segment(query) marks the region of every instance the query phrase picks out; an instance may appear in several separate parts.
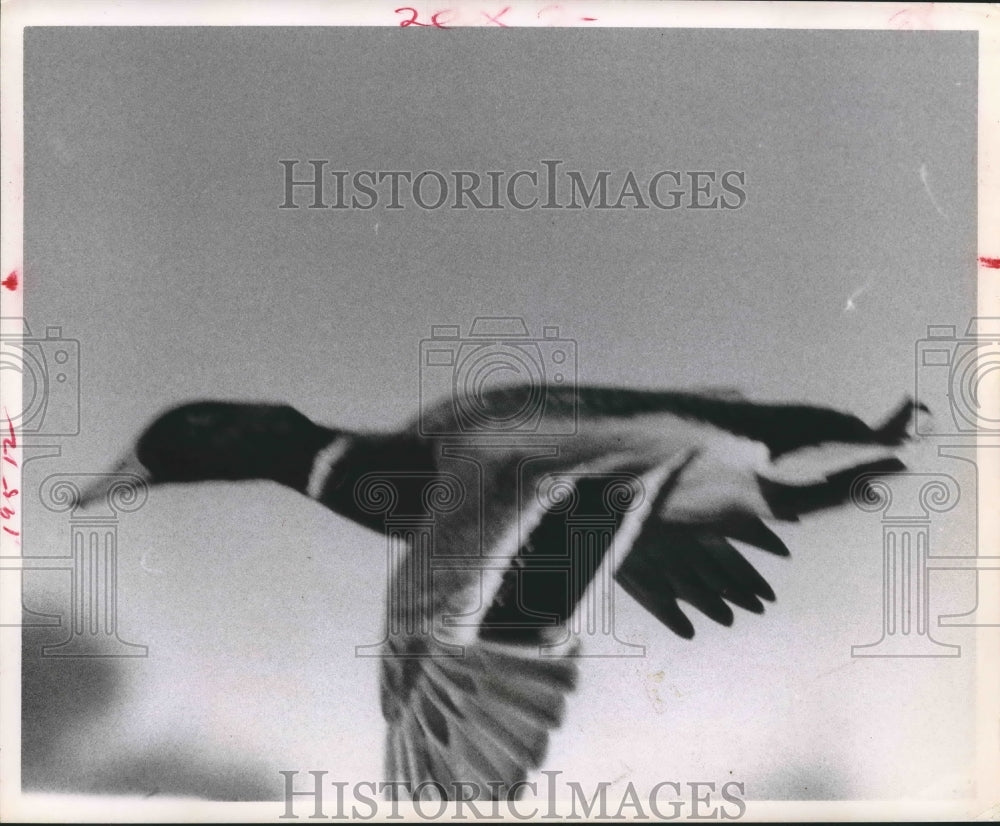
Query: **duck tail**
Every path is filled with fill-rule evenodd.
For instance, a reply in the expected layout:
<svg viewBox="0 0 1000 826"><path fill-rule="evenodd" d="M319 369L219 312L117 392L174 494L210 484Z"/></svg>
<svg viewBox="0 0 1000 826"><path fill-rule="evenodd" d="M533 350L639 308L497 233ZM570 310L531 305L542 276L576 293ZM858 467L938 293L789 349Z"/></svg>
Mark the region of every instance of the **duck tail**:
<svg viewBox="0 0 1000 826"><path fill-rule="evenodd" d="M861 477L899 473L907 467L891 448L897 448L910 438L911 424L917 410L928 411L926 406L907 397L881 424L871 430L871 438L867 440L867 447L854 441L828 443L818 448L794 451L781 461L794 465L798 459L820 461L818 482L815 476L807 482L789 482L769 473L756 476L760 492L770 511L769 516L786 521L797 521L801 515L846 504L853 496L865 497L871 488L869 480L862 480L855 489L855 482ZM780 464L774 467L776 475L780 469Z"/></svg>
<svg viewBox="0 0 1000 826"><path fill-rule="evenodd" d="M910 437L910 426L917 410L926 413L931 413L926 405L911 398L907 397L874 431L879 443L889 446L900 445Z"/></svg>

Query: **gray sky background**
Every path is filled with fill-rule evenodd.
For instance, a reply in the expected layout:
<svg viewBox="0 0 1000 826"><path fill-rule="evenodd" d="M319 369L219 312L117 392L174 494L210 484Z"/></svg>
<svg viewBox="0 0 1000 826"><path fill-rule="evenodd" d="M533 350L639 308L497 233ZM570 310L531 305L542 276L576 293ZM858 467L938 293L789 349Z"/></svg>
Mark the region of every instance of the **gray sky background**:
<svg viewBox="0 0 1000 826"><path fill-rule="evenodd" d="M974 310L976 46L974 34L901 32L239 29L32 29L25 47L26 313L35 334L54 323L81 343L82 434L64 442L63 456L28 466L28 486L53 472L101 471L160 409L193 397L285 400L318 421L349 428L394 428L418 410L419 344L434 324L468 324L476 315L523 316L534 333L551 324L578 343L580 381L640 386L736 385L755 398L831 403L874 422L913 388L915 343L932 323L964 326ZM383 540L271 484L156 489L145 508L120 523L122 637L150 646L149 659L114 664L120 689L83 710L56 710L51 755L36 755L42 782L114 773L114 759L157 763L163 793L205 790L192 766L211 766L216 777L254 776L281 794L278 769L324 769L343 781L380 778L382 737L374 660L356 660L353 646L379 640L385 575ZM964 645L961 660L851 660L850 646L878 639L881 617L881 527L877 517L849 509L782 529L793 560L751 557L779 595L762 618L739 612L731 630L697 616L694 642L676 639L626 598L619 599L619 635L647 645L646 659L589 661L546 765L580 781L743 780L749 797L896 797L942 781L948 794L972 762L973 638L967 629L935 629L938 639ZM586 173L635 170L641 181L660 170L745 170L748 201L742 210L502 211L282 211L282 159L330 158L330 169L540 170L543 158ZM68 545L67 521L36 506L27 508L25 554L53 553ZM972 608L972 578L935 575L931 616ZM953 553L972 553L972 510L964 505L935 525ZM27 574L28 606L54 605L66 592L58 574ZM930 466L972 483L965 468L936 459Z"/></svg>

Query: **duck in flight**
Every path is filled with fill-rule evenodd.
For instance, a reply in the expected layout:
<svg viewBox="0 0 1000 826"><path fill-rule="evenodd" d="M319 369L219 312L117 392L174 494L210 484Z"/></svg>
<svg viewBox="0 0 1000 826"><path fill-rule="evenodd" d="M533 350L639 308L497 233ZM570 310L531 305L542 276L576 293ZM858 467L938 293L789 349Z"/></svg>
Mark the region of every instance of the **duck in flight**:
<svg viewBox="0 0 1000 826"><path fill-rule="evenodd" d="M896 449L906 440L916 404L908 399L874 429L850 414L811 405L754 403L733 392L675 392L598 387L548 388L541 399L547 423L563 423L558 436L469 430L456 399L444 400L395 433L356 433L318 425L290 406L207 401L186 404L162 414L144 431L117 470L138 484L266 479L291 487L340 515L377 531L389 531L388 511L433 519L432 541L395 534L380 682L381 708L387 724L385 763L390 796L406 797L427 783L442 797L512 797L545 755L549 732L561 723L567 693L577 684L578 650L566 627L603 566L624 591L679 637L692 638L695 628L678 603L683 601L724 626L734 622L733 605L758 614L775 594L732 541L785 557L790 552L765 521L788 521L865 495L866 478L905 469ZM525 388L510 385L471 398L480 422L507 422L525 398ZM570 503L578 511L603 514L613 539L589 550L569 539ZM104 495L114 476L82 494L80 505Z"/></svg>

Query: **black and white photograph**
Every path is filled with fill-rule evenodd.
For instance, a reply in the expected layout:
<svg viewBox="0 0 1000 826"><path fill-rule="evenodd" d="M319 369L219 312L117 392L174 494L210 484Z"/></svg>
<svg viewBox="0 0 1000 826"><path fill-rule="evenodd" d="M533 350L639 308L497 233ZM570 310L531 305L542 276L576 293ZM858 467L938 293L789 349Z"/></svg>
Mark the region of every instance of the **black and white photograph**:
<svg viewBox="0 0 1000 826"><path fill-rule="evenodd" d="M997 205L1000 31L993 6L713 3L161 4L11 0L3 21L2 465L0 814L23 822L370 820L991 820L1000 818L1000 515L1000 209Z"/></svg>

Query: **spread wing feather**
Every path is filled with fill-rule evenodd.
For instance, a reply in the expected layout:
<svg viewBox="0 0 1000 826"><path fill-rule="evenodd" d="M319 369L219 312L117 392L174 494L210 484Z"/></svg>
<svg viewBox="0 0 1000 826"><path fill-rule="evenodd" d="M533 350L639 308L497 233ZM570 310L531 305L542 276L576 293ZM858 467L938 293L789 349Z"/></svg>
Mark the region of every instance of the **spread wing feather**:
<svg viewBox="0 0 1000 826"><path fill-rule="evenodd" d="M479 641L464 647L462 655L448 656L452 649L431 643L417 668L408 669L409 684L401 686L403 694L389 693L384 711L389 722L386 746L386 770L389 780L401 784L401 796L411 797L419 785L434 782L436 791L448 799L471 793L477 798L503 798L517 791L517 784L542 763L550 730L561 723L565 707L565 694L575 686L576 667L572 649L554 657L541 657L537 646L508 645L490 641ZM383 664L387 670L399 665L390 657Z"/></svg>
<svg viewBox="0 0 1000 826"><path fill-rule="evenodd" d="M387 720L386 767L389 779L408 783L407 797L421 783L435 781L446 798L460 794L458 784L475 784L477 797L505 798L544 758L550 731L560 724L578 673L572 648L544 658L538 643L550 639L576 608L582 589L547 600L544 587L524 585L542 581L535 551L565 551L565 524L534 501L536 487L547 471L576 471L576 493L588 496L588 479L597 473L625 469L643 476L651 502L619 549L616 581L649 612L677 634L690 639L695 629L678 604L684 601L724 626L734 622L733 605L758 614L775 593L732 542L737 541L783 557L789 550L763 519L796 520L802 514L844 503L858 474L894 472L903 466L886 448L902 443L915 405L908 400L877 429L846 413L804 405L758 405L727 391L697 394L591 388L546 390L545 416L579 418L579 432L564 441L550 462L509 451L480 462L481 477L464 479L471 496L458 511L442 516L435 554L476 554L480 535L488 537L508 561L505 572L449 581L444 602L424 597L419 608L437 618L451 611L479 625L473 638L391 639L382 677L383 713ZM774 460L804 449L837 444L881 447L883 454L864 463L844 456L816 476L792 482L779 472ZM449 402L425 412L420 423L425 432L460 432L455 405ZM483 417L506 412L521 387L488 392L475 400ZM582 578L585 586L597 567L589 562ZM542 596L540 605L524 601L529 593ZM524 634L524 619L534 618L534 627ZM473 609L488 581L486 600ZM618 522L616 539L626 532Z"/></svg>
<svg viewBox="0 0 1000 826"><path fill-rule="evenodd" d="M729 603L755 613L763 613L763 601L773 601L776 597L767 582L729 540L736 539L780 556L788 556L788 549L755 513L732 513L714 523L710 521L692 524L671 523L664 518L664 511L669 512L669 496L675 484L683 484L683 479L665 487L658 494L662 507L646 521L631 550L615 573L616 580L636 601L679 636L690 639L694 634L694 627L678 605L678 601L685 601L716 622L729 627L735 617ZM762 499L773 518L794 521L802 514L842 504L849 498L852 486L859 477L897 472L905 466L894 456L865 462L827 474L822 481L796 484L781 482L760 475L756 476Z"/></svg>

